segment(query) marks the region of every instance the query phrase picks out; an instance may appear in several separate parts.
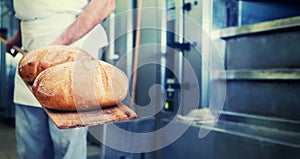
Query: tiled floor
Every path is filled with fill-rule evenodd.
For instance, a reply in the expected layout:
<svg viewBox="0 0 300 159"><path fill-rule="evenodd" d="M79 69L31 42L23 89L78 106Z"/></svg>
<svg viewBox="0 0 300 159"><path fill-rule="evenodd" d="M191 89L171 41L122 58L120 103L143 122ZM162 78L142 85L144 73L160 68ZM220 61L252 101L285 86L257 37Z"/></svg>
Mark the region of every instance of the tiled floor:
<svg viewBox="0 0 300 159"><path fill-rule="evenodd" d="M12 123L14 123L12 121L0 118L0 159L17 159L17 154L15 144L16 146L15 133L15 129ZM87 159L100 159L100 148L97 146L89 144L88 149L88 154Z"/></svg>

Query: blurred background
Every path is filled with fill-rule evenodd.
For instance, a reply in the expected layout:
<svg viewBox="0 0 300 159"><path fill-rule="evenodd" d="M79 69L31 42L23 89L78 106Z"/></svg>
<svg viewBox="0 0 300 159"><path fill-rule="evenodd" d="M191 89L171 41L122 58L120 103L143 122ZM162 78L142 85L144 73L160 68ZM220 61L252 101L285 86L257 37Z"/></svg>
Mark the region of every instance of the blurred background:
<svg viewBox="0 0 300 159"><path fill-rule="evenodd" d="M113 14L102 23L107 33L109 40L109 46L100 50L99 58L115 65L122 65L122 69L131 78L132 72L134 51L136 40L140 40L139 62L143 64L137 71L137 80L135 94L135 101L138 106L132 108L139 114L139 119L114 124L125 130L138 133L150 132L160 129L169 124L171 120L176 119L174 124L180 126L189 123L188 128L177 140L158 150L133 153L138 147L131 146L136 144L123 142L122 137L113 132L112 124L100 125L97 129L101 135L97 136L90 134L87 139L89 143L89 149L88 158L127 159L180 159L184 158L193 159L251 159L256 158L271 159L279 159L283 158L300 159L300 2L296 0L181 0L143 1L143 6L140 39L136 37L137 15L138 0L116 0L117 7ZM5 53L5 45L1 44L0 62L0 158L16 158L14 131L14 105L13 100L14 76L20 55L14 58ZM0 27L1 37L8 39L18 30L18 22L14 15L12 0L0 0ZM158 136L140 140L140 146L165 142L174 133L168 132ZM220 103L219 108L213 108L209 105L214 102L213 96L224 97L224 92L214 90L213 86L221 82L226 87L224 101ZM211 111L213 115L220 115L213 128L204 127L207 120L201 120ZM103 140L115 141L115 144L133 150L130 152L124 152L105 145L100 142L99 138ZM158 84L166 90L162 94L160 88L153 89L154 93L150 99L149 90L154 84ZM192 69L196 82L186 75L187 62ZM208 135L203 138L199 138L199 129L207 129L211 130ZM184 94L194 90L198 91L199 97ZM190 120L195 109L199 110L195 120ZM147 63L147 59L156 59L157 64ZM142 108L150 107L152 112L144 113ZM212 67L221 63L223 67ZM201 114L203 109L206 113Z"/></svg>

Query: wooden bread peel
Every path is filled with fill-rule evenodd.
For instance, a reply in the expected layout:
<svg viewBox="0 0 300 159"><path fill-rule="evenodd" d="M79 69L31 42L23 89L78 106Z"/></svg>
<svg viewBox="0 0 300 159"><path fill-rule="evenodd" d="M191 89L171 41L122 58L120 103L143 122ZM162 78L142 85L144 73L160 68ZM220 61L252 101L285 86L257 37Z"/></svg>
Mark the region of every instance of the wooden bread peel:
<svg viewBox="0 0 300 159"><path fill-rule="evenodd" d="M52 110L45 108L44 107L45 111L48 115L53 121L57 127L61 129L65 129L77 127L88 126L103 124L111 122L116 122L125 120L129 120L133 119L137 117L136 113L124 104L121 103L117 105L100 109L98 109L85 111L81 111L65 112Z"/></svg>
<svg viewBox="0 0 300 159"><path fill-rule="evenodd" d="M137 117L137 114L124 104L121 103L114 106L109 107L90 110L82 111L75 111L71 112L50 110L50 109L43 107L45 111L58 128L63 129L65 129L77 127L89 126L107 123L110 122L114 122L133 119ZM17 52L23 54L21 55L26 56L26 52L16 46L12 46ZM1 37L0 38L1 42L5 44L7 44L7 40L6 40ZM29 89L32 90L30 86L28 85Z"/></svg>
<svg viewBox="0 0 300 159"><path fill-rule="evenodd" d="M19 54L20 52L23 56L27 53L26 52L17 46L13 45L12 48L15 49ZM8 42L8 41L1 37L0 36L0 41L6 45Z"/></svg>

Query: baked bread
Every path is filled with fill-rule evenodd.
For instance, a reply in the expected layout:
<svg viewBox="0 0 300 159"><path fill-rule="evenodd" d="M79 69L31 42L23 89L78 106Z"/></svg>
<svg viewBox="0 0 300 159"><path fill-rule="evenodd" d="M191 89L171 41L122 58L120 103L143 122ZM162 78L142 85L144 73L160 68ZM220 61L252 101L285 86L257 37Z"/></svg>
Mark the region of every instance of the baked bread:
<svg viewBox="0 0 300 159"><path fill-rule="evenodd" d="M29 52L20 60L18 70L19 74L24 81L28 83L32 83L35 79L39 73L48 68L56 65L71 61L80 60L90 60L94 58L85 51L79 48L75 47L59 45L49 45L51 46L47 46L35 49Z"/></svg>
<svg viewBox="0 0 300 159"><path fill-rule="evenodd" d="M69 62L51 67L45 70L39 74L33 84L33 94L44 107L51 109L64 111L85 110L115 105L124 100L127 95L128 89L128 79L125 73L116 67L100 60L86 60L80 61Z"/></svg>

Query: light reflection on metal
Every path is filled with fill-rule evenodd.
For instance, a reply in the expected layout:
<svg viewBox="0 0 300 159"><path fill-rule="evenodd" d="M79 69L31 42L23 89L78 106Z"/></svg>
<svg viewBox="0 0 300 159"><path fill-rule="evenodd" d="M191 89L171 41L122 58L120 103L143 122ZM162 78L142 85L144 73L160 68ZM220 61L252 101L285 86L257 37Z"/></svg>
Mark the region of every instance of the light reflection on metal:
<svg viewBox="0 0 300 159"><path fill-rule="evenodd" d="M265 69L257 70L249 69L246 69L242 70L227 70L226 73L226 79L229 80L300 80L300 69Z"/></svg>

